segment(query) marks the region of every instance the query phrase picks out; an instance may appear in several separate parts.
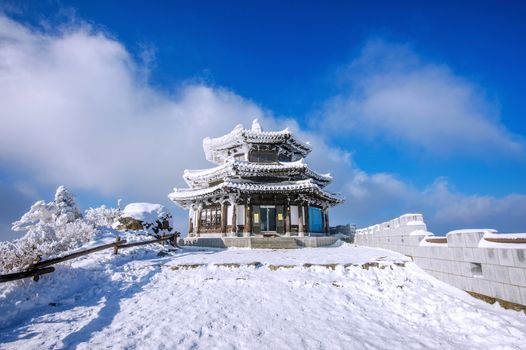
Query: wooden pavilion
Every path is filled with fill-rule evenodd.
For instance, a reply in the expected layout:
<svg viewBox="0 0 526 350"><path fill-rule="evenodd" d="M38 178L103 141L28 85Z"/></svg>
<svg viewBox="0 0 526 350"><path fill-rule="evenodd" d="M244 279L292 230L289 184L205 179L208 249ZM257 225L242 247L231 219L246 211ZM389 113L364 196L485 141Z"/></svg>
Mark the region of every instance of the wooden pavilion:
<svg viewBox="0 0 526 350"><path fill-rule="evenodd" d="M269 132L263 131L257 119L253 121L252 129L245 129L239 124L230 133L218 138L204 138L203 146L207 160L218 165L214 168L202 170L184 170L183 178L190 188L176 189L168 196L173 202L189 211L189 237L217 237L284 236L327 235L329 231L329 208L342 202L343 198L322 189L332 181L330 174L321 174L310 169L304 161L304 157L311 151L311 146L299 140L287 129L280 131Z"/></svg>

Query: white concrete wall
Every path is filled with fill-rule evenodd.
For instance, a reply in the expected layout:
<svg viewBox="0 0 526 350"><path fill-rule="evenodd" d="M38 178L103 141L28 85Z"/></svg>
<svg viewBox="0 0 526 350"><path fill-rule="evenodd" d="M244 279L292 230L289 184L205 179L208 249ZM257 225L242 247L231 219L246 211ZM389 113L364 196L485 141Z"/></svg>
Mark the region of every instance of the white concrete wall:
<svg viewBox="0 0 526 350"><path fill-rule="evenodd" d="M412 257L416 264L424 270L435 277L458 288L526 306L526 244L496 243L490 243L484 240L484 236L494 236L495 230L482 229L478 230L461 230L453 231L447 234L447 243L431 243L425 240L432 237L437 238L422 228L426 226L423 221L410 219L415 214L410 214L408 220L408 214L381 224L358 230L355 239L355 244L393 250ZM511 235L502 234L498 237L510 237ZM410 227L419 228L411 231Z"/></svg>
<svg viewBox="0 0 526 350"><path fill-rule="evenodd" d="M390 236L403 235L411 233L415 231L420 231L427 232L427 227L423 219L422 214L405 214L397 218L378 224L365 228L358 230L357 229L357 233L376 233L376 236Z"/></svg>

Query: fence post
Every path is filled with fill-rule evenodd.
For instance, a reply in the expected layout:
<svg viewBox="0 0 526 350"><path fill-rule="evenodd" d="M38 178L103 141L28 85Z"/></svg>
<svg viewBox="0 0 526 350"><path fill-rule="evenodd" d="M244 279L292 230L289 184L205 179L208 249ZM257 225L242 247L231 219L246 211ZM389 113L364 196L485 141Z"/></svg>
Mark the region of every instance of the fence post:
<svg viewBox="0 0 526 350"><path fill-rule="evenodd" d="M114 246L114 250L113 254L116 255L118 254L118 251L119 243L121 239L120 237L116 237L116 241Z"/></svg>
<svg viewBox="0 0 526 350"><path fill-rule="evenodd" d="M178 246L179 248L178 241L178 240L180 233L176 231L174 231L174 236L172 237L173 241L173 246L177 248Z"/></svg>

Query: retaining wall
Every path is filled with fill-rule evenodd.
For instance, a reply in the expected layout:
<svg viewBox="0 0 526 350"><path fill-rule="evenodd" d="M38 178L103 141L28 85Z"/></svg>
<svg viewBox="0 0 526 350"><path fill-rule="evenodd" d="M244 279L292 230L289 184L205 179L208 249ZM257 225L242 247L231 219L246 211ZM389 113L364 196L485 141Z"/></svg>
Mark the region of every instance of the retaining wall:
<svg viewBox="0 0 526 350"><path fill-rule="evenodd" d="M435 236L426 230L422 215L417 214L407 214L399 218L381 224L358 230L355 236L355 244L360 245L384 248L402 253L411 257L417 265L430 274L443 281L463 290L515 304L526 308L526 244L517 242L526 241L523 234L496 234L496 230L484 229L451 231L444 237ZM400 219L412 216L412 220ZM489 242L497 240L502 242Z"/></svg>
<svg viewBox="0 0 526 350"><path fill-rule="evenodd" d="M267 238L257 237L237 237L205 238L201 237L197 238L186 238L179 241L180 245L205 247L220 248L238 247L239 248L287 249L300 248L308 247L311 248L329 246L335 243L340 238L333 236L320 236L318 237L312 236L310 237L271 237Z"/></svg>

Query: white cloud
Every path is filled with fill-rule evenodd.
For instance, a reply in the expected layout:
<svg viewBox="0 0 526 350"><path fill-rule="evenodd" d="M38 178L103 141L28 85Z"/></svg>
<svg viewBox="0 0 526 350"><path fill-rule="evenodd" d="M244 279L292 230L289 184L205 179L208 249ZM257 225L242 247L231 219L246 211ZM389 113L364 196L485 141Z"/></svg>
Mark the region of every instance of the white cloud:
<svg viewBox="0 0 526 350"><path fill-rule="evenodd" d="M266 129L280 129L288 126L316 145L314 156L325 167L331 169L341 161L345 164L346 153L327 147L318 135L302 132L296 122L290 119L276 118L253 103L228 90L190 83L175 87L172 95L149 86L143 74L149 70L137 63L120 43L86 25L75 25L50 34L23 26L5 17L0 16L0 121L0 159L4 167L16 168L37 183L48 185L64 184L76 190L91 190L108 196L163 202L174 186L185 186L181 176L185 168L201 168L214 166L205 160L201 142L205 136L219 136L228 132L239 122L249 126L252 118L259 118Z"/></svg>
<svg viewBox="0 0 526 350"><path fill-rule="evenodd" d="M342 185L343 191L348 200L345 206L345 209L349 216L361 226L364 226L387 220L409 211L421 210L419 203L419 192L416 188L392 174L384 173L374 173L370 174L356 167L348 169Z"/></svg>
<svg viewBox="0 0 526 350"><path fill-rule="evenodd" d="M4 162L16 163L39 174L38 178L44 183L65 182L71 186L92 189L108 194L130 191L141 194L165 195L177 181L185 166L205 165L201 144L202 138L207 135L217 135L227 131L239 122L263 116L263 111L252 103L226 90L191 84L180 87L170 96L145 84L139 75L141 71L121 44L85 26L51 35L31 31L4 17L0 17L0 86L2 127L0 133L0 156Z"/></svg>
<svg viewBox="0 0 526 350"><path fill-rule="evenodd" d="M513 232L526 229L526 195L520 194L511 194L501 197L472 194L465 194L454 190L445 178L438 178L433 184L422 190L389 174L367 174L360 170L356 170L350 179L346 188L346 193L352 202L347 204L347 210L363 220L364 226L388 220L407 212L423 212L429 230L437 234L444 234L453 229L468 228L493 228L503 232Z"/></svg>
<svg viewBox="0 0 526 350"><path fill-rule="evenodd" d="M482 195L468 195L454 191L445 179L436 179L438 180L422 193L423 199L423 206L430 213L428 220L432 225L446 230L454 228L472 228L477 225L480 228L492 228L497 229L502 232L514 232L517 230L526 230L526 196L522 194L511 194L498 198L498 197Z"/></svg>
<svg viewBox="0 0 526 350"><path fill-rule="evenodd" d="M496 105L488 100L476 85L457 76L446 66L423 62L408 46L390 44L380 41L372 41L366 45L359 56L342 73L343 84L348 86L347 91L335 97L326 103L323 113L326 117L319 125L332 131L345 133L352 132L356 134L364 133L420 147L432 153L445 154L457 153L472 154L484 154L488 151L494 151L503 154L522 154L524 147L524 139L508 131L500 121Z"/></svg>
<svg viewBox="0 0 526 350"><path fill-rule="evenodd" d="M213 166L204 159L201 141L206 136L219 136L228 132L239 122L248 126L253 118L260 118L264 127L269 130L290 127L303 139L311 142L314 150L307 160L318 172L331 171L335 180L331 188L342 191L347 197L347 203L335 208L331 217L333 223L356 222L362 225L384 220L407 211L424 210L433 222L439 225L450 220L452 226L457 223L476 224L487 215L501 215L510 218L511 225L525 223L516 210L523 210L524 197L519 195L490 199L487 205L481 198L475 214L469 212L464 216L447 216L461 211L450 203L465 203L464 208L477 199L448 191L440 191L437 184L422 192L392 174L369 174L353 165L350 152L330 146L322 133L305 131L292 119L274 117L268 111L226 89L190 83L175 87L173 93L158 90L149 85L145 76L149 69L137 63L119 42L85 25L78 25L56 31L52 34L23 26L0 15L0 160L3 169L14 169L33 184L3 185L0 208L11 207L18 197L24 199L19 207L26 206L35 184L49 186L64 184L74 191L92 191L116 198L167 203L166 195L175 186L185 186L181 176L185 168L203 168ZM484 140L474 139L468 143L488 142L489 136L500 136L499 146L504 149L519 147L498 124L480 116L475 116L479 130L488 130ZM347 114L338 119L336 113L325 120L345 130ZM371 99L380 95L363 88L369 102L360 104L362 109L375 109ZM180 210L177 215L180 229L184 229L186 215ZM379 81L377 91L391 91L392 86ZM382 122L373 120L380 112L366 114L375 128ZM411 84L416 80L403 81L407 84L406 98L410 98ZM393 126L396 135L401 136L403 127ZM425 198L439 204L425 206ZM16 219L13 212L4 222ZM402 124L410 129L411 121Z"/></svg>

